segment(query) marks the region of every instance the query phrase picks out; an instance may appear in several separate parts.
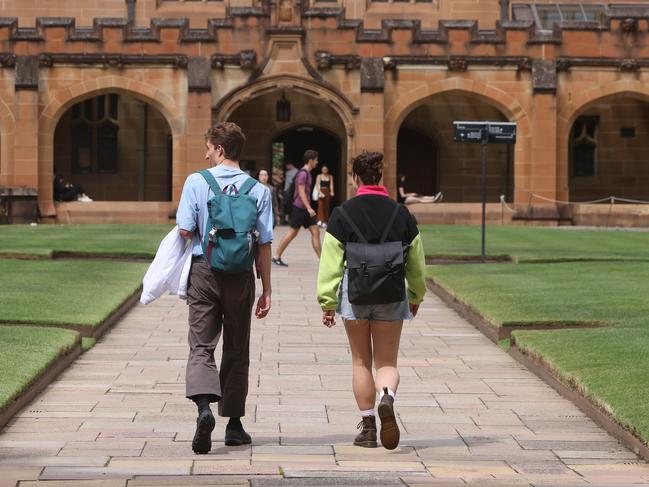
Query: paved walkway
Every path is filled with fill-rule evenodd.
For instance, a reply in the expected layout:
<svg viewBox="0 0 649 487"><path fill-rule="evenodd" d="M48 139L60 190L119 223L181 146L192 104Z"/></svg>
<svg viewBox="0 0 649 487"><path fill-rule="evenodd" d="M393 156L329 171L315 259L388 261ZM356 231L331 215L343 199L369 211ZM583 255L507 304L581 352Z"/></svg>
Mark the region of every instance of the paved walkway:
<svg viewBox="0 0 649 487"><path fill-rule="evenodd" d="M221 444L224 422L217 422L212 453L194 457L191 450L196 408L184 398L184 371L186 356L186 305L174 297L166 297L151 305L134 309L91 350L82 356L0 434L0 486L33 486L32 480L48 481L50 487L66 486L231 485L241 486L326 485L520 485L649 484L649 468L568 402L429 294L416 319L404 327L400 361L402 380L396 403L403 435L400 447L394 451L354 447L351 443L359 420L350 387L350 357L342 323L330 330L321 325L319 309L314 298L316 266L306 232L302 232L284 256L290 268L273 268L274 298L270 317L253 323L250 396L245 424L253 436L253 447L226 448Z"/></svg>

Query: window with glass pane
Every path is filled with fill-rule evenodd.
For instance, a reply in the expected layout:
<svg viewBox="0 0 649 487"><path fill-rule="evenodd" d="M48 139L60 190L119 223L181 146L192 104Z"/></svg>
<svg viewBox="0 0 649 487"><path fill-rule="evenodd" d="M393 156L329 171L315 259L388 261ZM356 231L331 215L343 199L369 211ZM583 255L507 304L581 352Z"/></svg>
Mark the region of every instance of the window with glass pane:
<svg viewBox="0 0 649 487"><path fill-rule="evenodd" d="M584 14L580 5L578 4L567 4L565 5L559 5L562 20L569 21L581 21L585 20Z"/></svg>
<svg viewBox="0 0 649 487"><path fill-rule="evenodd" d="M74 123L72 130L72 168L74 173L87 173L95 171L112 173L117 172L118 152L118 127L117 122L119 98L117 94L110 94L95 97L76 104L72 109L72 119Z"/></svg>
<svg viewBox="0 0 649 487"><path fill-rule="evenodd" d="M575 122L571 134L571 157L572 175L576 177L590 177L595 176L597 159L597 132L599 121L599 117L595 116L581 116Z"/></svg>
<svg viewBox="0 0 649 487"><path fill-rule="evenodd" d="M105 172L113 173L117 172L117 162L118 130L117 126L109 122L97 128L97 137L96 152L97 168L98 172Z"/></svg>
<svg viewBox="0 0 649 487"><path fill-rule="evenodd" d="M607 9L605 5L593 5L583 4L582 7L584 12L585 20L590 21L596 21L600 20L601 16Z"/></svg>
<svg viewBox="0 0 649 487"><path fill-rule="evenodd" d="M546 30L552 30L555 22L561 21L561 15L557 5L549 4L547 5L535 5L539 28Z"/></svg>

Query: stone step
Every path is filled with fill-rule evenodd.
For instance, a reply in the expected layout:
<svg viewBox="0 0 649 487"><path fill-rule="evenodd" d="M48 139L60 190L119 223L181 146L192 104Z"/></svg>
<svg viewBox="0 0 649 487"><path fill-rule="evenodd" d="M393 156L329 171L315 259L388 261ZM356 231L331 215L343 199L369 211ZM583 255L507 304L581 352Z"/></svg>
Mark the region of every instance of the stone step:
<svg viewBox="0 0 649 487"><path fill-rule="evenodd" d="M75 224L98 223L130 223L134 224L153 223L173 223L175 219L176 204L172 202L112 201L95 201L91 202L72 202L56 203L56 223Z"/></svg>

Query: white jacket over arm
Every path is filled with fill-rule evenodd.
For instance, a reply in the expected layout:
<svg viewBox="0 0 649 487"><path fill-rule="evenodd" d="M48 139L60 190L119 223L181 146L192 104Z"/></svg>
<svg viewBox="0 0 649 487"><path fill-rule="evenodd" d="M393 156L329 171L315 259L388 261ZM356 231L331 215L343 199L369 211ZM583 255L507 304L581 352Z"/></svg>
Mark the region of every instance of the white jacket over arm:
<svg viewBox="0 0 649 487"><path fill-rule="evenodd" d="M167 234L161 242L153 260L143 279L143 289L140 300L142 304L147 304L160 297L166 292L179 295L182 299L186 299L186 295L189 272L191 266L192 248L188 240L181 237L177 225Z"/></svg>

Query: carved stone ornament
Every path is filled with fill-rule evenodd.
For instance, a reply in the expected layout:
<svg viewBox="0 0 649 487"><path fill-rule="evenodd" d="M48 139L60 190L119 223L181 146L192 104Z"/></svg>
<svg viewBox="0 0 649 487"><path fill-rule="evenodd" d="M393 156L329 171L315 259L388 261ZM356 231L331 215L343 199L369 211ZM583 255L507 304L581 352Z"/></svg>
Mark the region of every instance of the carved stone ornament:
<svg viewBox="0 0 649 487"><path fill-rule="evenodd" d="M450 58L448 62L448 69L451 71L466 71L468 67L468 62L466 59L462 58Z"/></svg>
<svg viewBox="0 0 649 487"><path fill-rule="evenodd" d="M124 68L124 60L123 56L119 55L106 55L101 57L101 61L105 68L109 68L108 67L120 69Z"/></svg>
<svg viewBox="0 0 649 487"><path fill-rule="evenodd" d="M639 27L638 20L633 18L624 18L620 23L620 27L622 31L623 32L627 34L633 33L637 32Z"/></svg>
<svg viewBox="0 0 649 487"><path fill-rule="evenodd" d="M255 68L257 63L256 54L255 50L242 50L239 55L239 63L241 68L245 70L251 70Z"/></svg>
<svg viewBox="0 0 649 487"><path fill-rule="evenodd" d="M280 0L279 3L278 13L278 17L280 22L291 22L293 19L293 0Z"/></svg>
<svg viewBox="0 0 649 487"><path fill-rule="evenodd" d="M635 59L622 59L619 66L621 71L637 71L639 68L639 64L637 60Z"/></svg>
<svg viewBox="0 0 649 487"><path fill-rule="evenodd" d="M0 68L6 68L4 67L10 68L14 67L16 62L16 56L13 54L0 54Z"/></svg>
<svg viewBox="0 0 649 487"><path fill-rule="evenodd" d="M332 56L330 52L324 51L317 51L315 54L316 65L319 70L325 70L331 68L332 64Z"/></svg>
<svg viewBox="0 0 649 487"><path fill-rule="evenodd" d="M517 68L520 71L531 71L533 67L532 59L528 57L518 63Z"/></svg>
<svg viewBox="0 0 649 487"><path fill-rule="evenodd" d="M53 67L54 61L52 56L48 54L41 54L39 57L39 67L45 68L49 68Z"/></svg>

